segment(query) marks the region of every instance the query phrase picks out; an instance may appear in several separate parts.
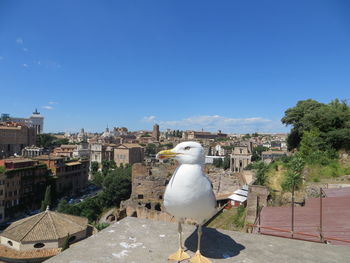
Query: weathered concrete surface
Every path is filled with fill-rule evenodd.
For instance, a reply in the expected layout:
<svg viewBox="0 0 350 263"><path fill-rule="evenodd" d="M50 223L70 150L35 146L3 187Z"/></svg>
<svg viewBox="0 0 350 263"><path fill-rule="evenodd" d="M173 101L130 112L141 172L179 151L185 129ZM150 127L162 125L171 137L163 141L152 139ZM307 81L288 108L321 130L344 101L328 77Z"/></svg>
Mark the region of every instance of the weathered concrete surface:
<svg viewBox="0 0 350 263"><path fill-rule="evenodd" d="M61 254L46 261L48 263L103 263L114 262L137 263L162 263L167 262L167 256L177 250L178 246L177 227L176 223L170 223L127 217L89 238L78 243ZM350 262L350 251L348 247L335 246L280 238L213 229L205 229L202 241L203 254L212 259L212 263L219 262L251 263L255 262L282 263L294 263L323 262L327 263L336 262ZM194 226L184 225L184 232L185 245L188 249L188 253L192 256L196 248L197 240Z"/></svg>

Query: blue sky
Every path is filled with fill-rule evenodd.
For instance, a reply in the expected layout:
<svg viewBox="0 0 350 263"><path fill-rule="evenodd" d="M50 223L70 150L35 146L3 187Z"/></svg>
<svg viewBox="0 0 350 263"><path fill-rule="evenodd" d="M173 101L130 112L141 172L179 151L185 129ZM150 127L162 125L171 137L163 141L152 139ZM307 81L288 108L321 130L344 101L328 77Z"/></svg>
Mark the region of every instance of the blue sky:
<svg viewBox="0 0 350 263"><path fill-rule="evenodd" d="M125 126L132 130L149 129L156 121L162 128L222 130L226 132L278 132L289 131L279 122L285 110L293 106L300 100L311 98L323 102L328 102L335 98L350 99L350 1L301 0L285 1L203 1L174 0L144 1L72 1L68 0L50 1L32 1L0 0L0 112L26 117L36 108L45 116L45 132L76 131L83 127L89 131L102 131L107 126Z"/></svg>

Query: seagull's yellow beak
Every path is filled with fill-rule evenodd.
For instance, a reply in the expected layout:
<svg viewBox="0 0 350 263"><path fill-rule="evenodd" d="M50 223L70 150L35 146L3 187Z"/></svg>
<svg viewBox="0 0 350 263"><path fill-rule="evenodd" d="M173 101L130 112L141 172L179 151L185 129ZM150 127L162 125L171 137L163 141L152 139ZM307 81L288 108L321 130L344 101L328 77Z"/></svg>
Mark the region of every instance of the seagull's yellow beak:
<svg viewBox="0 0 350 263"><path fill-rule="evenodd" d="M171 150L163 150L159 152L156 156L156 158L161 159L165 159L174 157L178 154Z"/></svg>

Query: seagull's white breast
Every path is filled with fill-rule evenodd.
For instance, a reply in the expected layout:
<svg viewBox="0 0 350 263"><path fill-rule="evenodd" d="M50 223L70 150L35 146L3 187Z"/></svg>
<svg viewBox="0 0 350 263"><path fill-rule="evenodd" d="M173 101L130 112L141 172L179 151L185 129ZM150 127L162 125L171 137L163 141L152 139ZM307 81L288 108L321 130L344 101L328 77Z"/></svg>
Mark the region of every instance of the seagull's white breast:
<svg viewBox="0 0 350 263"><path fill-rule="evenodd" d="M174 173L169 183L166 188L164 196L164 205L167 211L178 219L183 218L191 218L197 221L197 223L201 223L205 220L210 218L215 212L216 200L209 179L203 174L201 165L195 164L182 164Z"/></svg>

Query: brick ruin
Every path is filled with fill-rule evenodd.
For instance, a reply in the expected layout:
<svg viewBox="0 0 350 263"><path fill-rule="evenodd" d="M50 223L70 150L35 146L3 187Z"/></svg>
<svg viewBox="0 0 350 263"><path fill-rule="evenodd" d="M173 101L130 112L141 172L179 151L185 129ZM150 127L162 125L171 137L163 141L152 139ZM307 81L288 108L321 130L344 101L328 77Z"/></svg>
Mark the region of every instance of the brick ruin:
<svg viewBox="0 0 350 263"><path fill-rule="evenodd" d="M163 204L163 197L166 185L168 184L172 174L176 168L176 164L166 164L160 163L152 166L139 163L132 165L132 193L129 199L120 203L120 212L124 211L125 215L127 216L166 221L174 221L173 217L166 213Z"/></svg>

